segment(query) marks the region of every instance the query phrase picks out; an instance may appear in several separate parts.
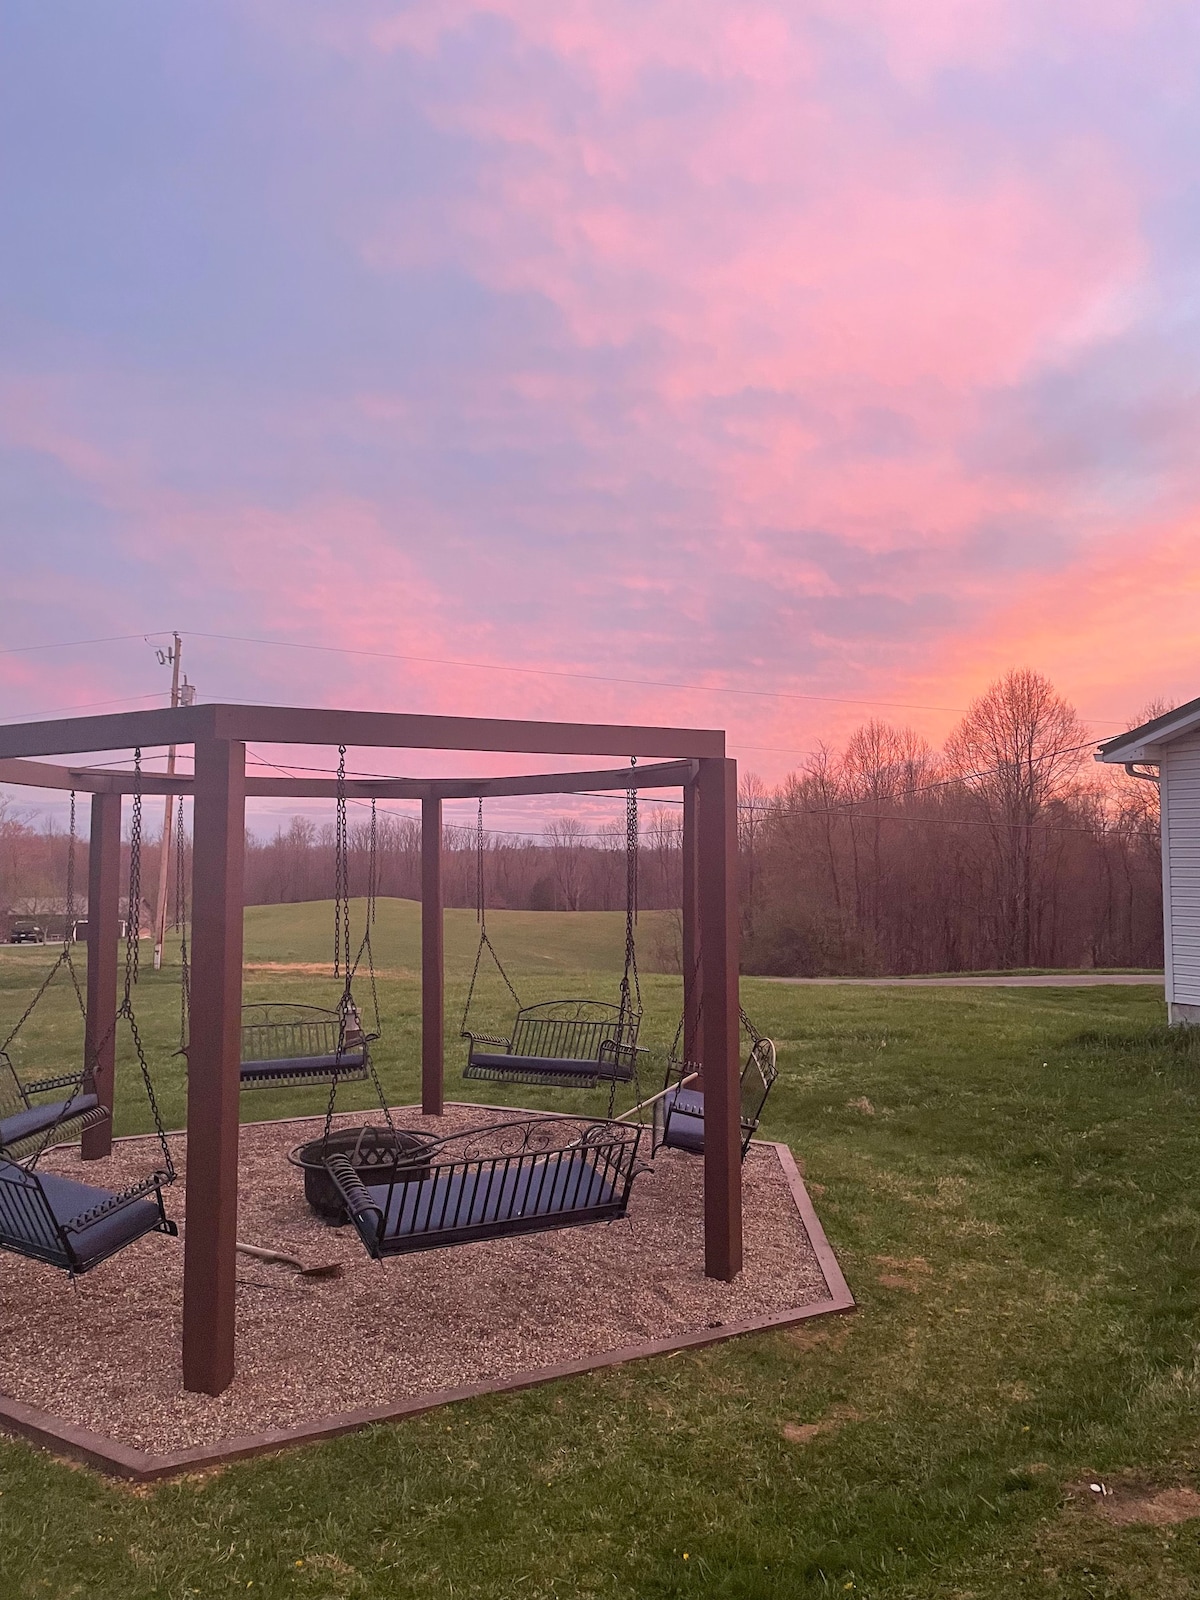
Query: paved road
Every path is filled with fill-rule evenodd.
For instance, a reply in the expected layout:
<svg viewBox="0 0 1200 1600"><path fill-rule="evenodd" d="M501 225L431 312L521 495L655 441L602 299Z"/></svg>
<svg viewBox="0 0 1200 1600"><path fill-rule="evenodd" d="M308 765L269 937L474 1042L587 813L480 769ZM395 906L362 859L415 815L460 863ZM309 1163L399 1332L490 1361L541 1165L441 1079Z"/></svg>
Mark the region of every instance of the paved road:
<svg viewBox="0 0 1200 1600"><path fill-rule="evenodd" d="M1065 974L907 977L785 977L769 978L764 981L796 985L839 985L925 987L1052 987L1135 986L1161 986L1164 982L1164 974L1096 973L1063 973Z"/></svg>

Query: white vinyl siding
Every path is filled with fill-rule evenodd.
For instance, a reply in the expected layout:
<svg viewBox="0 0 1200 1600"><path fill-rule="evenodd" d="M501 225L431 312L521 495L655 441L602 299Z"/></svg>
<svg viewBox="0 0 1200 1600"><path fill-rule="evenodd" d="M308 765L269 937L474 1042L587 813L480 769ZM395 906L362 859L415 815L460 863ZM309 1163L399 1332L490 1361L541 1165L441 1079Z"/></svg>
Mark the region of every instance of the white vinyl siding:
<svg viewBox="0 0 1200 1600"><path fill-rule="evenodd" d="M1167 960L1167 996L1175 1004L1200 1005L1200 734L1192 734L1164 746L1160 767L1163 808L1163 851Z"/></svg>

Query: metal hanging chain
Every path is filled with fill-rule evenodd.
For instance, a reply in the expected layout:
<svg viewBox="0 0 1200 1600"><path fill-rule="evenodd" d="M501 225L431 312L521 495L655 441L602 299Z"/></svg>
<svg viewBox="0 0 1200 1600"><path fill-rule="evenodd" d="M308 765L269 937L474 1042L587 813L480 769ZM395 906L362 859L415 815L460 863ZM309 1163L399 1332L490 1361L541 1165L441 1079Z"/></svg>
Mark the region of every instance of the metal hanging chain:
<svg viewBox="0 0 1200 1600"><path fill-rule="evenodd" d="M142 827L142 752L139 746L134 755L135 786L132 801L125 965L124 997L116 1017L125 1019L129 1026L155 1128L164 1159L164 1176L167 1182L175 1180L175 1170L146 1053L132 1005L132 992L138 980L140 927Z"/></svg>
<svg viewBox="0 0 1200 1600"><path fill-rule="evenodd" d="M637 789L631 786L626 796L626 922L624 968L620 991L620 1012L625 1015L635 1009L640 1014L642 1007L636 950L636 926L638 914L639 880L639 822ZM635 768L637 757L632 757L630 766Z"/></svg>
<svg viewBox="0 0 1200 1600"><path fill-rule="evenodd" d="M756 1046L764 1042L765 1037L760 1031L748 1015L744 1007L739 1004L739 1016L741 1024Z"/></svg>
<svg viewBox="0 0 1200 1600"><path fill-rule="evenodd" d="M371 1056L369 1044L380 1037L381 1030L376 978L371 940L371 926L375 919L378 884L378 843L376 802L372 800L369 839L367 901L364 935L357 955L352 961L349 910L349 869L345 766L346 746L340 746L337 780L337 820L335 850L335 978L344 960L344 986L340 1012L339 1046L332 1071L323 1132L323 1147L327 1148L335 1114L340 1075L339 1064L348 1018L353 1008L352 983L364 953L367 959L375 1030L363 1038L364 1059L394 1146L398 1141L383 1085Z"/></svg>
<svg viewBox="0 0 1200 1600"><path fill-rule="evenodd" d="M86 1023L86 1003L73 959L72 948L75 913L76 856L77 834L76 792L71 790L70 799L65 916L62 958L70 976L80 1011Z"/></svg>
<svg viewBox="0 0 1200 1600"><path fill-rule="evenodd" d="M128 890L125 950L124 1009L130 1006L132 989L138 981L140 952L142 802L141 789L141 748L135 750L135 787L132 798Z"/></svg>
<svg viewBox="0 0 1200 1600"><path fill-rule="evenodd" d="M353 965L349 961L349 928L345 929L347 958L346 981L342 1005L339 1047L332 1072L323 1133L323 1147L327 1149L335 1113L339 1079L340 1046L343 1041L347 1017L352 1006L351 987L352 979L365 953L368 965L374 1023L374 1031L363 1038L364 1057L375 1092L394 1146L399 1142L383 1085L370 1052L370 1044L381 1036L381 1026L370 929L375 918L378 883L378 862L376 802L372 800L369 840L368 883L366 921L363 938Z"/></svg>
<svg viewBox="0 0 1200 1600"><path fill-rule="evenodd" d="M334 978L342 975L343 953L347 977L351 961L349 918L349 871L345 758L346 746L340 745L337 771L335 845Z"/></svg>
<svg viewBox="0 0 1200 1600"><path fill-rule="evenodd" d="M26 1165L32 1169L52 1140L58 1126L70 1118L74 1102L112 1038L121 1019L128 1023L163 1158L163 1167L149 1183L174 1181L176 1174L144 1046L132 1005L132 992L137 980L140 928L142 824L141 787L141 751L139 747L135 752L135 783L130 838L129 894L126 922L125 974L123 998L105 1035L97 1042L85 1063L77 1084L53 1124L45 1130L38 1148Z"/></svg>
<svg viewBox="0 0 1200 1600"><path fill-rule="evenodd" d="M347 973L344 1001L350 1000L350 985L366 955L371 995L374 1029L369 1038L378 1039L382 1034L371 933L377 914L378 878L378 851L377 802L372 798L368 840L368 876L366 913L364 931L353 965Z"/></svg>
<svg viewBox="0 0 1200 1600"><path fill-rule="evenodd" d="M468 1037L466 1027L485 947L489 954L519 1011L522 1003L492 944L486 928L485 859L485 841L483 800L480 796L478 803L476 834L476 908L480 937L460 1026L460 1037Z"/></svg>
<svg viewBox="0 0 1200 1600"><path fill-rule="evenodd" d="M71 928L74 912L75 857L76 831L76 796L73 790L70 797L70 814L67 873L66 918L63 944L57 957L40 986L13 1027L0 1045L0 1055L5 1054L39 1004L61 969L66 968L70 976L81 1015L86 1024L86 1003L74 964L71 949Z"/></svg>
<svg viewBox="0 0 1200 1600"><path fill-rule="evenodd" d="M476 846L476 900L477 922L486 938L485 855L485 843L483 797L479 796L477 807Z"/></svg>
<svg viewBox="0 0 1200 1600"><path fill-rule="evenodd" d="M179 1054L186 1054L190 1023L190 968L188 938L187 876L184 861L186 840L184 821L184 798L179 796L176 820L176 844L175 927L181 934L180 1038Z"/></svg>
<svg viewBox="0 0 1200 1600"><path fill-rule="evenodd" d="M386 1094L368 1047L364 1051L364 1056L375 1092L394 1146L398 1143L396 1130L388 1104ZM327 1103L322 1142L323 1149L327 1149L332 1130L333 1119L335 1115L339 1077L338 1069L335 1063L330 1084L330 1091Z"/></svg>
<svg viewBox="0 0 1200 1600"><path fill-rule="evenodd" d="M59 969L65 966L70 976L85 1028L84 1065L54 1121L45 1131L37 1147L25 1164L31 1171L51 1142L54 1133L63 1123L70 1121L76 1097L89 1091L94 1078L95 1057L89 1062L87 1052L87 1009L71 952L71 931L74 919L76 840L76 794L72 790L70 798L69 836L67 870L66 911L63 946L59 956L47 977L15 1028L0 1048L1 1055L33 1010ZM115 1020L95 1054L106 1045L115 1025Z"/></svg>

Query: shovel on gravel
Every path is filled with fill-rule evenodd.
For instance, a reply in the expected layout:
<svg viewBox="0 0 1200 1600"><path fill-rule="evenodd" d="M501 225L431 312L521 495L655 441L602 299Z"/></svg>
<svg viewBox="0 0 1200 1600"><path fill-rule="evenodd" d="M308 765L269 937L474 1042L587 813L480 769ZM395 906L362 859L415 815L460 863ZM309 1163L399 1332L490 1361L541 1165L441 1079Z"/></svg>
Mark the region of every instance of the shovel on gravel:
<svg viewBox="0 0 1200 1600"><path fill-rule="evenodd" d="M342 1263L337 1262L315 1265L306 1265L299 1260L285 1253L237 1241L236 1246L237 1251L260 1261L288 1266L301 1276L327 1279L340 1278L343 1274L344 1268Z"/></svg>

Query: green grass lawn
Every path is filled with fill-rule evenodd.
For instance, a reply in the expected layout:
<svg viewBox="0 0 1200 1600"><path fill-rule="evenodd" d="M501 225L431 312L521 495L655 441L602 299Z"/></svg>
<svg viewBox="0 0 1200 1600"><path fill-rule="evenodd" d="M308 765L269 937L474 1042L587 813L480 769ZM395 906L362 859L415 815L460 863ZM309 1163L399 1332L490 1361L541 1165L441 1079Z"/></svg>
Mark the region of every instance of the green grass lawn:
<svg viewBox="0 0 1200 1600"><path fill-rule="evenodd" d="M354 1597L883 1597L957 1600L1146 1600L1200 1595L1200 1525L1110 1527L1068 1494L1081 1481L1188 1483L1200 1480L1196 1339L1200 1294L1199 1047L1164 1028L1161 989L916 990L800 989L746 980L743 994L757 1022L778 1040L782 1073L763 1131L793 1145L861 1308L856 1315L467 1405L136 1494L15 1443L0 1443L0 1596L132 1600L183 1596ZM492 929L529 998L615 987L621 946L617 924L536 914ZM416 1082L415 947L404 907L381 922L382 1068L392 1097L412 1098ZM247 959L318 960L325 954L320 909L277 908L248 916ZM161 1051L172 1046L174 993L169 972L144 981L138 998L147 1033ZM14 1015L45 950L0 955L0 1018ZM248 994L320 999L337 989L318 975L252 973ZM649 1040L660 1045L675 1031L678 979L648 977ZM59 1006L24 1050L23 1062L58 1060L70 1046L67 1010ZM243 1097L248 1118L316 1108L295 1091ZM467 974L467 940L454 936L447 1012L454 1035ZM182 1075L171 1061L156 1061L173 1121L182 1113ZM480 1021L504 1020L499 985L489 981ZM118 1121L127 1130L146 1121L123 1085ZM519 1091L511 1099L586 1106L589 1098ZM461 1086L451 1064L449 1092L494 1100L495 1085Z"/></svg>

